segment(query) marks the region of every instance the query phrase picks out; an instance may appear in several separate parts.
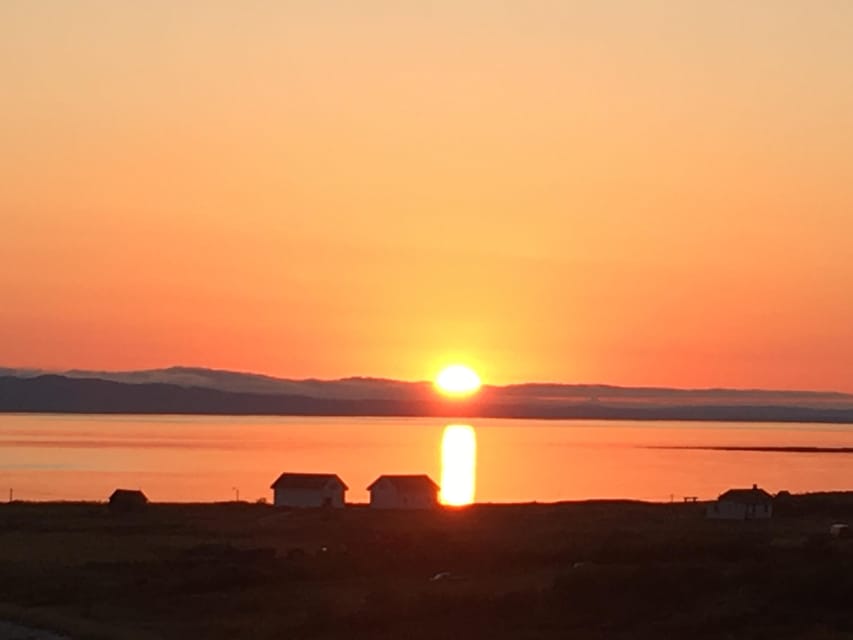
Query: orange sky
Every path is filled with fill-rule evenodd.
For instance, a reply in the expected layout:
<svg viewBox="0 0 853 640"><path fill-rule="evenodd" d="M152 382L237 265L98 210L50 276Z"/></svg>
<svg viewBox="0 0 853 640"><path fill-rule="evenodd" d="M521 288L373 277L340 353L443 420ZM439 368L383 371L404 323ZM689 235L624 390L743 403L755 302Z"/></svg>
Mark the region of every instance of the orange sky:
<svg viewBox="0 0 853 640"><path fill-rule="evenodd" d="M490 382L545 380L688 386L744 386L853 389L853 4L846 0L750 2L449 2L226 2L6 0L0 8L0 366L131 369L183 364L256 371L289 377L367 375L420 379L450 360L468 361Z"/></svg>

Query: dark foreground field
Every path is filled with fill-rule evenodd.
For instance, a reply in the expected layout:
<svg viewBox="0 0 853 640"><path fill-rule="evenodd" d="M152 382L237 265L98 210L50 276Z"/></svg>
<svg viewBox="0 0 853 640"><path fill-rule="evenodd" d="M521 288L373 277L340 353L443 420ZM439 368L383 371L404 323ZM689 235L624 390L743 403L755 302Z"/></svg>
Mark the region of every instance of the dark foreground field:
<svg viewBox="0 0 853 640"><path fill-rule="evenodd" d="M853 495L825 494L788 498L772 522L730 523L704 521L701 504L656 505L624 502L490 506L432 513L388 513L354 506L339 512L278 510L264 505L152 505L144 514L117 516L96 504L12 504L0 506L0 618L61 630L78 639L87 638L401 638L853 638L853 543L828 537L830 523L853 520Z"/></svg>

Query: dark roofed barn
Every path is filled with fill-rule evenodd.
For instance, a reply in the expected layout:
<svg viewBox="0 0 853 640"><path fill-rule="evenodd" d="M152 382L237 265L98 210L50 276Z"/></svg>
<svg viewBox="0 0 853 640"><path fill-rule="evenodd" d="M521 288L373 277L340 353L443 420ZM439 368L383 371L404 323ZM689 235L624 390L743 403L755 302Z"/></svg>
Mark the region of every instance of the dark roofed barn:
<svg viewBox="0 0 853 640"><path fill-rule="evenodd" d="M144 511L148 503L148 499L141 490L117 489L111 495L109 499L109 510L116 513L126 513Z"/></svg>
<svg viewBox="0 0 853 640"><path fill-rule="evenodd" d="M738 520L767 519L772 516L773 497L767 492L753 484L752 489L731 489L720 495L717 501L709 506L706 514L708 518Z"/></svg>
<svg viewBox="0 0 853 640"><path fill-rule="evenodd" d="M282 473L279 477L271 486L274 492L274 506L281 506L305 508L320 507L329 507L342 508L345 503L345 493L348 489L347 485L335 474L301 473Z"/></svg>

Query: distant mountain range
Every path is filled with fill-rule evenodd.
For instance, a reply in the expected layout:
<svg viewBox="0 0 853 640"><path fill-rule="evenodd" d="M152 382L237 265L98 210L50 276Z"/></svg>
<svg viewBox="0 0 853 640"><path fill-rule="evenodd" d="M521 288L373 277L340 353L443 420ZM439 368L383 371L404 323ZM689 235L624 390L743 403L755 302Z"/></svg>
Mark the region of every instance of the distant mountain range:
<svg viewBox="0 0 853 640"><path fill-rule="evenodd" d="M200 368L174 367L165 369L119 372L70 370L61 372L0 368L0 412L28 412L270 415L476 417L546 419L571 418L598 419L765 421L853 423L853 395L833 392L711 389L681 389L532 383L506 386L485 386L475 397L458 401L437 395L430 382L408 382L371 378L349 378L338 380L292 380L254 374Z"/></svg>

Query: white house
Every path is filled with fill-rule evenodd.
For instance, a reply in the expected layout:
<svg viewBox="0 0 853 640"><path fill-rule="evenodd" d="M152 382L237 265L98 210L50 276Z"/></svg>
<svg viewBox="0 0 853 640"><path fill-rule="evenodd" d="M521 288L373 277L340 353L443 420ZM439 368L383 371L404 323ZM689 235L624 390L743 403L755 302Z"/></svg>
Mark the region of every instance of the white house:
<svg viewBox="0 0 853 640"><path fill-rule="evenodd" d="M773 499L771 495L754 484L751 489L731 489L720 495L717 501L708 506L706 514L708 518L715 519L742 520L765 519L772 517L772 507Z"/></svg>
<svg viewBox="0 0 853 640"><path fill-rule="evenodd" d="M281 506L305 508L320 507L329 507L342 508L345 503L344 493L349 489L344 482L334 474L296 473L283 473L271 486L274 492L274 506Z"/></svg>
<svg viewBox="0 0 853 640"><path fill-rule="evenodd" d="M370 493L370 507L380 509L428 509L436 507L438 503L439 486L426 475L383 475L378 478L367 488Z"/></svg>

